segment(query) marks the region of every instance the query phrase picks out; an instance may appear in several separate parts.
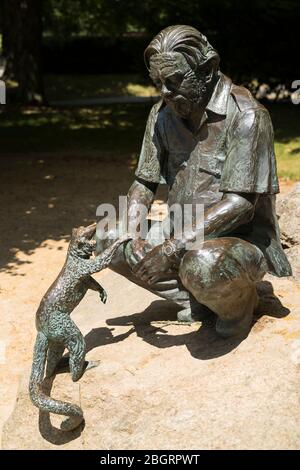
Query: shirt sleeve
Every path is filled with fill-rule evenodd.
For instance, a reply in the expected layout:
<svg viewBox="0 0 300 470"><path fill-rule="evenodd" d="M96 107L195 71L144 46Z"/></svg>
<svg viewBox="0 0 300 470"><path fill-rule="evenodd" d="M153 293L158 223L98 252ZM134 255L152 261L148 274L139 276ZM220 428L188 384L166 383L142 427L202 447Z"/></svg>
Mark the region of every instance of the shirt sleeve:
<svg viewBox="0 0 300 470"><path fill-rule="evenodd" d="M266 194L275 194L279 192L276 164L273 139L273 129L270 117L268 111L262 107L261 108L249 109L238 113L229 132L228 139L227 155L221 176L220 187L220 192L238 192Z"/></svg>
<svg viewBox="0 0 300 470"><path fill-rule="evenodd" d="M150 112L145 130L143 142L138 164L135 174L137 177L149 182L158 183L165 183L164 169L166 157L166 151L164 143L163 144L162 120L159 115L159 110L161 107L161 102L160 102L153 106Z"/></svg>

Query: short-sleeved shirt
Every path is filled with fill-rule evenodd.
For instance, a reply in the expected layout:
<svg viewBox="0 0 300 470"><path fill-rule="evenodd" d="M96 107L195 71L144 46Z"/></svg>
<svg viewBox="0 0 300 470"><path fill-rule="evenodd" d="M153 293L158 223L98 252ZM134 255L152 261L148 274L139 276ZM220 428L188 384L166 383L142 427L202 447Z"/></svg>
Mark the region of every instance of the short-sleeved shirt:
<svg viewBox="0 0 300 470"><path fill-rule="evenodd" d="M275 195L279 191L274 151L272 123L268 112L251 94L246 88L234 85L228 77L221 73L202 118L199 128L195 133L191 132L182 118L176 114L162 100L154 105L150 113L146 128L136 176L145 181L155 183L167 183L169 190L168 204L203 204L206 208L221 200L225 192L259 194L253 219L248 223L240 226L230 233L220 233L219 236L235 236L246 240L258 246L264 253L271 273L280 276L291 276L291 267L281 246L279 229L275 209Z"/></svg>

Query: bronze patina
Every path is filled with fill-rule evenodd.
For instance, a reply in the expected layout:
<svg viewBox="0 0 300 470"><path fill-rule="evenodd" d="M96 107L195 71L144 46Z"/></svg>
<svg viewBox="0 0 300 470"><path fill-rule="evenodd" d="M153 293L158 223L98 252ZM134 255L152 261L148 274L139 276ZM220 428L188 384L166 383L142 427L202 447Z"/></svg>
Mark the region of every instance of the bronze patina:
<svg viewBox="0 0 300 470"><path fill-rule="evenodd" d="M235 85L219 68L220 57L205 36L193 27L179 25L168 27L155 36L145 51L145 62L151 77L161 94L161 100L153 106L148 119L135 180L128 192L128 232L134 232L138 204L144 204L150 210L158 185L164 182L168 187L168 204L204 204L203 230L205 239L201 249L186 251L186 243L193 240L196 234L193 225L180 240L172 232L170 238L154 241L148 237L133 240L112 259L111 267L134 282L164 298L172 300L182 306L177 318L183 322L201 318L208 310L217 315L216 330L222 337L248 334L258 300L256 285L268 271L277 276L291 276L291 268L281 246L279 229L275 211L275 195L279 192L274 151L272 125L268 111L244 87ZM98 238L99 252L103 249L103 242Z"/></svg>
<svg viewBox="0 0 300 470"><path fill-rule="evenodd" d="M95 367L96 363L85 361L86 347L83 335L70 316L73 311L83 298L89 288L99 293L101 301L105 303L107 297L106 290L90 275L104 269L110 262L117 248L130 237L125 236L114 243L98 257L91 257L95 247L94 235L96 230L96 223L86 227L80 227L73 230L66 260L64 265L56 280L50 287L42 299L36 315L37 336L34 349L32 368L29 386L29 393L33 404L43 411L64 415L69 417L61 423L61 430L69 431L79 426L83 420L83 411L79 406L51 398L43 392L42 385L44 377L46 363L46 377L50 377L56 373L66 348L69 353L69 368L74 382L79 380L87 368Z"/></svg>

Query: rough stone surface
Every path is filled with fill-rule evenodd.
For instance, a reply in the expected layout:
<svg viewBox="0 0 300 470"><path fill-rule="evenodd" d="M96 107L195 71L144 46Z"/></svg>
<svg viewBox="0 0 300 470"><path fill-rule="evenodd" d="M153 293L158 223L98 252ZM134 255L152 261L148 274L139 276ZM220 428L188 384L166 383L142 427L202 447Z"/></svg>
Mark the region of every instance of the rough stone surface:
<svg viewBox="0 0 300 470"><path fill-rule="evenodd" d="M300 244L299 244L286 249L285 252L286 254L292 267L293 277L293 278L299 282L300 280Z"/></svg>
<svg viewBox="0 0 300 470"><path fill-rule="evenodd" d="M259 289L262 299L259 310L261 316L246 339L242 343L217 338L210 322L189 326L176 323L176 306L164 302L108 270L95 276L108 291L109 301L104 307L96 293L90 292L72 316L86 336L89 349L88 359L101 359L99 367L88 371L78 383L74 384L67 373L55 377L52 396L82 404L86 420L85 428L67 435L58 430L62 417L42 415L30 403L27 392L27 385L35 336L34 315L41 298L57 275L64 261L67 247L67 238L59 233L69 234L72 226L93 221L96 201L114 200L112 194L126 194L130 178L128 167L118 166L118 177L112 176L111 163L98 159L83 158L80 170L75 172L68 159L59 158L59 172L54 158L37 161L26 156L27 164L7 158L5 176L2 180L3 194L3 207L14 207L8 224L11 230L2 234L2 267L0 277L0 430L3 449L115 449L154 448L261 449L300 448L299 366L300 360L300 283L292 279L278 279L269 275ZM291 229L299 223L297 204L290 209ZM287 250L295 272L294 255L296 262L299 245L295 244ZM279 207L289 191L289 186L278 197ZM3 226L8 223L6 210L0 216ZM279 220L285 232L289 217ZM272 282L277 299L273 295L268 282ZM44 180L57 172L61 177ZM89 207L89 220L85 219Z"/></svg>
<svg viewBox="0 0 300 470"><path fill-rule="evenodd" d="M58 429L62 417L40 413L30 403L27 392L30 356L27 355L14 409L3 427L2 449L230 449L300 449L300 409L298 352L300 335L300 286L290 279L278 279L270 276L258 287L261 300L256 321L249 336L243 341L218 339L215 333L212 320L187 326L176 322L177 306L161 300L107 269L96 276L110 294L106 306L100 304L97 293L89 292L72 316L85 335L88 348L87 359L101 361L99 367L87 371L79 383L73 384L68 374L60 374L55 378L51 394L55 397L81 404L85 414L85 427L71 433L64 433ZM35 325L31 324L31 337L33 341ZM275 298L270 280L275 288Z"/></svg>
<svg viewBox="0 0 300 470"><path fill-rule="evenodd" d="M288 246L300 244L300 182L293 186L292 190L277 197L276 211L279 218L279 222L280 226L282 239L285 240Z"/></svg>
<svg viewBox="0 0 300 470"><path fill-rule="evenodd" d="M277 200L276 210L278 215L281 232L281 237L283 245L286 249L286 253L291 264L293 272L293 277L298 281L300 281L300 183L296 183L293 187L291 191L279 196Z"/></svg>

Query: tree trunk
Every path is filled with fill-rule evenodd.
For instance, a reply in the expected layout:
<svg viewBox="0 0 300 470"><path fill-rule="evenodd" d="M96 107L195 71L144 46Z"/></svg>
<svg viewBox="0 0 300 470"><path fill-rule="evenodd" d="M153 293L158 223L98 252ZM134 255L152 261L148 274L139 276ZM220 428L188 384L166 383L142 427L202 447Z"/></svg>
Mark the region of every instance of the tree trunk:
<svg viewBox="0 0 300 470"><path fill-rule="evenodd" d="M41 67L42 24L42 0L3 0L3 18L2 22L3 36L3 47L4 57L6 62L4 74L4 80L9 80L17 82L16 94L14 98L20 103L25 104L42 104L44 100L43 83Z"/></svg>

